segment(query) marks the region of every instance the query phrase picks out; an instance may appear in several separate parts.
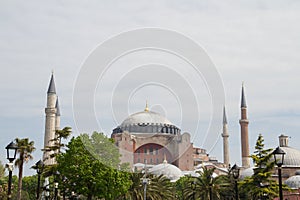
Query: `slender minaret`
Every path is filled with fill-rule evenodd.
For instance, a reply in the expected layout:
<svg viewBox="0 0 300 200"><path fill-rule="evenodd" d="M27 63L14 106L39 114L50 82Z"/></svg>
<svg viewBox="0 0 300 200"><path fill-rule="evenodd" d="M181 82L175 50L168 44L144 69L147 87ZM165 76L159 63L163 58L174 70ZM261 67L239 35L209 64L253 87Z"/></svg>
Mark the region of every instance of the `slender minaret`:
<svg viewBox="0 0 300 200"><path fill-rule="evenodd" d="M55 130L60 130L60 110L58 98L57 98L55 107L56 109L56 113L55 126Z"/></svg>
<svg viewBox="0 0 300 200"><path fill-rule="evenodd" d="M242 167L245 168L249 168L250 166L250 161L249 148L248 129L249 120L247 118L247 108L245 95L244 90L244 84L242 84L241 103L241 118L239 121L241 128L241 143L242 161Z"/></svg>
<svg viewBox="0 0 300 200"><path fill-rule="evenodd" d="M228 130L226 112L225 107L224 105L223 114L223 131L222 135L223 139L223 161L227 168L228 166L229 168L229 152L228 137L229 137Z"/></svg>
<svg viewBox="0 0 300 200"><path fill-rule="evenodd" d="M45 109L46 117L45 122L45 126L44 145L44 150L47 146L51 146L53 142L54 141L50 141L53 140L55 136L56 118L56 106L57 98L54 79L53 72L51 76L50 82L47 93L47 106ZM49 165L54 164L55 161L49 157L49 154L51 154L51 152L44 152L43 158L45 165Z"/></svg>

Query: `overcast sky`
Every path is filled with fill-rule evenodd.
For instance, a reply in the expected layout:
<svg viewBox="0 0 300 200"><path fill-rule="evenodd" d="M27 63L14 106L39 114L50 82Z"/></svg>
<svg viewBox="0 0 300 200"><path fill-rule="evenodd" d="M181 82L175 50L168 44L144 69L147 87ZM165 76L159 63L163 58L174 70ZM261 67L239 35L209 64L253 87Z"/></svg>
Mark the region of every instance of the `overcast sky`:
<svg viewBox="0 0 300 200"><path fill-rule="evenodd" d="M43 146L44 128L44 110L46 103L46 93L52 69L54 70L56 86L60 101L62 118L61 126L71 126L76 134L78 134L73 117L72 98L75 84L83 65L91 53L105 41L123 32L148 27L154 27L175 31L192 39L202 47L217 69L224 85L225 99L229 125L230 161L241 165L240 148L239 113L241 84L244 80L250 121L249 128L250 152L253 152L255 141L259 133L264 134L266 146L275 148L278 144L278 136L283 133L291 137L290 145L299 149L300 92L298 88L300 84L299 54L300 50L300 1L190 1L186 2L178 1L139 1L77 1L49 1L42 4L38 1L0 1L0 64L1 68L0 81L1 100L0 127L1 132L0 145L2 149L0 156L2 163L6 163L4 147L16 137L28 137L35 142L37 149L34 153L34 161L26 166L25 175L35 173L28 167L41 158L40 150ZM82 121L88 128L80 131L90 132L93 130L102 131L108 134L130 114L143 110L147 99L150 109L161 113L185 132L190 132L194 139L194 145L209 149L209 154L223 161L221 137L216 137L216 146L205 146L205 142L201 138L206 135L210 124L217 126L214 136L221 134L221 112L218 120L211 123L212 107L210 93L204 79L194 77L193 72L187 67L177 74L175 67L187 65L179 59L164 52L145 52L126 56L115 63L105 77L99 81L95 88L94 101L95 115L100 126L88 127L88 121ZM144 85L153 79L147 79L156 71L157 63L167 66L160 68L155 84ZM174 100L180 95L192 97L190 103ZM193 115L186 114L193 109L193 105L199 115L196 120ZM182 79L190 84L186 92ZM109 102L111 106L105 110L105 103ZM161 84L158 80L167 80ZM172 85L164 86L168 83L176 83ZM156 63L154 67L148 63ZM126 70L122 71L123 66Z"/></svg>

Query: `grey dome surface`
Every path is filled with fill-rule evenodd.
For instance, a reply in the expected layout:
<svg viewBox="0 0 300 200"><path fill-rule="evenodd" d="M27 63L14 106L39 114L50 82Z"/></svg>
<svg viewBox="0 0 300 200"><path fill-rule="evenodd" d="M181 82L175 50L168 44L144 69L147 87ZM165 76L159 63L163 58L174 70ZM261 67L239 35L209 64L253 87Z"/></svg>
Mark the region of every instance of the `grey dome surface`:
<svg viewBox="0 0 300 200"><path fill-rule="evenodd" d="M288 186L293 189L297 189L300 188L300 175L296 175L294 176L293 176L287 179L284 183Z"/></svg>
<svg viewBox="0 0 300 200"><path fill-rule="evenodd" d="M159 133L164 134L171 134L175 135L180 134L180 129L178 128L174 125L165 117L158 113L150 111L147 109L144 111L133 114L128 117L122 122L120 126L119 126L113 130L113 134L121 133L125 131L136 134L155 134Z"/></svg>
<svg viewBox="0 0 300 200"><path fill-rule="evenodd" d="M284 159L283 166L300 166L300 151L296 149L289 147L280 147L286 154L285 153Z"/></svg>
<svg viewBox="0 0 300 200"><path fill-rule="evenodd" d="M136 124L145 124L149 123L150 124L165 124L172 125L172 123L167 119L163 116L158 113L150 111L143 111L131 115L123 121L121 125L119 126L123 127Z"/></svg>
<svg viewBox="0 0 300 200"><path fill-rule="evenodd" d="M149 173L159 176L160 175L164 175L164 176L172 181L177 181L183 174L181 170L177 167L171 164L167 163L163 163L161 164L155 165L155 166L150 169L149 168Z"/></svg>

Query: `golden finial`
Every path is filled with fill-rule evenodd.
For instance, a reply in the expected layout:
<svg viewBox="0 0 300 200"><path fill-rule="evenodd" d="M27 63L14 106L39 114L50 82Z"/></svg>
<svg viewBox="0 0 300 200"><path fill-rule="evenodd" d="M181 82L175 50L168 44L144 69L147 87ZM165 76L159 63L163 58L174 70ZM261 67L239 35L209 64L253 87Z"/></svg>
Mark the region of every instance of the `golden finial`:
<svg viewBox="0 0 300 200"><path fill-rule="evenodd" d="M166 158L166 154L164 154L164 159L163 163L166 164L168 163Z"/></svg>
<svg viewBox="0 0 300 200"><path fill-rule="evenodd" d="M149 110L148 106L148 102L146 100L146 106L144 111L148 112Z"/></svg>

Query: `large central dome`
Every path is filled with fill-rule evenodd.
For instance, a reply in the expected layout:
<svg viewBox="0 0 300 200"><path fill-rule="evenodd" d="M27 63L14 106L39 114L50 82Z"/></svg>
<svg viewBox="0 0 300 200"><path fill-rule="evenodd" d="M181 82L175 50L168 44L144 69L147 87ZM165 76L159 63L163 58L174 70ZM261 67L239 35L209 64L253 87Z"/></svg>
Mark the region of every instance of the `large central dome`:
<svg viewBox="0 0 300 200"><path fill-rule="evenodd" d="M136 124L161 124L172 125L172 123L166 118L158 113L150 111L143 111L131 115L123 121L121 125L119 126L123 127Z"/></svg>
<svg viewBox="0 0 300 200"><path fill-rule="evenodd" d="M119 133L126 131L130 133L139 134L146 134L163 133L176 134L180 134L180 129L178 128L174 125L165 117L160 114L155 112L149 111L147 105L145 110L141 112L135 113L126 118L121 124L121 125L114 129L113 132L114 134Z"/></svg>

